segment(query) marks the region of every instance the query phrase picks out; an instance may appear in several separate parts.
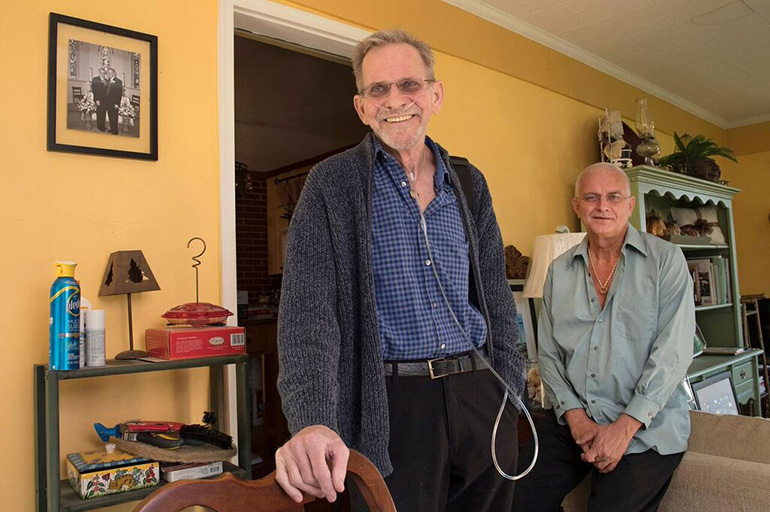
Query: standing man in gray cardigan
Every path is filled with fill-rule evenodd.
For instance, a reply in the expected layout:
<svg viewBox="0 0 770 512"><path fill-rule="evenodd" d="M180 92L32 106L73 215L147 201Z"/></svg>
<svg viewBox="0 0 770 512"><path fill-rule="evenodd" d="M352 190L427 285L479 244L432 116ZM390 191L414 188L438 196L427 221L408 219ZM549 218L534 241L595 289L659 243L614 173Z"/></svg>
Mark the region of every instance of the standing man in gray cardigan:
<svg viewBox="0 0 770 512"><path fill-rule="evenodd" d="M493 466L489 437L505 391L485 365L488 360L518 396L524 385L524 359L514 347L519 336L514 302L506 280L504 249L486 181L477 169L470 167L472 197L466 198L445 150L426 136L428 122L441 108L445 88L434 76L434 57L428 46L402 30L378 31L358 44L352 59L358 92L353 101L360 119L373 129L358 146L318 164L310 174L292 218L285 261L278 337L280 364L278 385L292 438L276 452L276 480L298 502L304 493L334 501L343 488L349 447L363 452L382 472L399 511L510 511L514 483L504 480ZM506 473L515 473L517 454L517 411L508 404L497 440L497 458Z"/></svg>

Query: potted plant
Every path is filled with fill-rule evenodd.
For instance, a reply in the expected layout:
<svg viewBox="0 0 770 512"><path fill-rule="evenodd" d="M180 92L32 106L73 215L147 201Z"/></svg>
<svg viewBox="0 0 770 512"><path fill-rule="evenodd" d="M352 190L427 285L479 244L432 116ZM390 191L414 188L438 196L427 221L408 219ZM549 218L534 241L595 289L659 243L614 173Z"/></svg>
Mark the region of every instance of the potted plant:
<svg viewBox="0 0 770 512"><path fill-rule="evenodd" d="M677 151L660 159L659 166L668 168L676 172L715 182L719 180L721 173L720 168L710 156L720 156L738 163L734 153L730 149L718 146L712 139L707 139L702 134L692 137L685 133L680 137L674 131L674 138Z"/></svg>

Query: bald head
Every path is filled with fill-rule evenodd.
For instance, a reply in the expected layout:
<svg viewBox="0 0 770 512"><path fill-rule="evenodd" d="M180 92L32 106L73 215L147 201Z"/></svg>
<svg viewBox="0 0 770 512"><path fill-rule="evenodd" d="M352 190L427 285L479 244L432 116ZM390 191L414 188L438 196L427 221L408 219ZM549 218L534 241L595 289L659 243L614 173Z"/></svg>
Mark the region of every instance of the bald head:
<svg viewBox="0 0 770 512"><path fill-rule="evenodd" d="M631 193L630 188L630 182L627 175L622 169L615 165L607 162L599 162L591 165L585 168L577 177L575 185L575 198L580 198L581 185L586 175L598 172L610 172L619 176L623 181L626 194L630 196Z"/></svg>

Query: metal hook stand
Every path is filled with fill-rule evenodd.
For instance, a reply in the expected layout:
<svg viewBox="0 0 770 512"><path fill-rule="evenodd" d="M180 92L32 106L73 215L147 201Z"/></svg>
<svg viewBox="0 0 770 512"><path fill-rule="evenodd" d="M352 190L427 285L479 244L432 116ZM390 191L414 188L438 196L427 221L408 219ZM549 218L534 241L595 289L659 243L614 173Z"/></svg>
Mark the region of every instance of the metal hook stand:
<svg viewBox="0 0 770 512"><path fill-rule="evenodd" d="M201 261L197 258L200 258L206 251L207 246L205 241L199 237L194 237L189 240L187 244L187 248L190 248L191 243L196 240L197 240L203 243L203 250L198 254L192 257L192 260L196 262L192 266L195 270L195 276L196 282L195 286L196 296L196 304L199 303L199 287L198 268L201 264Z"/></svg>

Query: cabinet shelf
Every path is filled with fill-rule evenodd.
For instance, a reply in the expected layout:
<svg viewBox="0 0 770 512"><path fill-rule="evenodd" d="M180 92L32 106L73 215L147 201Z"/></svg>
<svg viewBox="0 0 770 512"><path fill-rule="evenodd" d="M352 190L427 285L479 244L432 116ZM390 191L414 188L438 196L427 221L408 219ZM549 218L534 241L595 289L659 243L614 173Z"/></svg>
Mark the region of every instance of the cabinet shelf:
<svg viewBox="0 0 770 512"><path fill-rule="evenodd" d="M654 210L665 218L674 207L692 209L709 206L716 215L717 223L725 241L719 238L719 244L702 244L703 240L675 240L689 259L710 259L716 257L724 258L727 283L731 300L722 304L696 306L696 320L708 345L731 347L743 346L743 328L739 304L740 296L733 215L733 198L739 189L667 171L649 166L636 166L625 171L630 181L631 194L636 200L636 208L629 222L640 231L647 232L647 212ZM738 355L726 356L701 355L694 359L687 373L692 383L718 373L727 371L739 376L744 376L737 386L738 401L744 404L752 403L752 413L757 416L761 415L757 363L759 351L748 351Z"/></svg>
<svg viewBox="0 0 770 512"><path fill-rule="evenodd" d="M729 250L729 245L719 244L698 245L688 244L675 244L679 247L684 250L691 251L700 251L719 250L723 251L725 250Z"/></svg>
<svg viewBox="0 0 770 512"><path fill-rule="evenodd" d="M159 371L164 371L206 367L210 369L210 392L212 408L222 417L226 406L224 395L224 365L235 365L236 373L238 456L238 466L225 462L226 470L246 479L251 478L251 442L249 427L251 402L248 398L245 355L234 355L159 362L108 360L106 366L86 368L70 371L53 371L43 364L34 365L36 488L36 512L85 511L138 500L153 492L157 487L135 490L84 500L80 498L70 486L68 480L60 480L59 405L59 381Z"/></svg>
<svg viewBox="0 0 770 512"><path fill-rule="evenodd" d="M730 302L727 303L714 305L700 306L696 306L695 309L696 313L706 311L722 309L730 308L734 307L734 304Z"/></svg>

